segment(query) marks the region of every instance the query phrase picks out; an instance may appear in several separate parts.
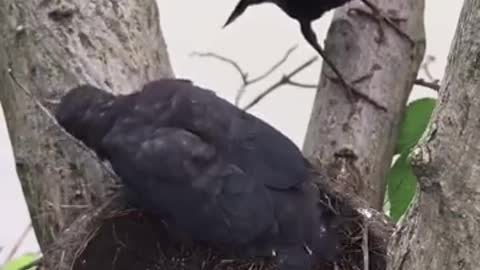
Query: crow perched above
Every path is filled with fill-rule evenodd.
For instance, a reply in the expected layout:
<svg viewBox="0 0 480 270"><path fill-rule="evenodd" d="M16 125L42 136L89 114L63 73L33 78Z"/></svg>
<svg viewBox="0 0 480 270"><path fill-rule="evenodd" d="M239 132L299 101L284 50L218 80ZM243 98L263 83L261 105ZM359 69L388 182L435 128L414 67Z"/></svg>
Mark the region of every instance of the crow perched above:
<svg viewBox="0 0 480 270"><path fill-rule="evenodd" d="M321 47L318 43L316 35L312 28L312 22L320 18L327 11L334 9L343 5L352 0L240 0L229 17L224 27L230 24L246 11L249 6L268 2L276 4L280 8L289 16L295 19L299 22L302 34L307 41L321 56L339 78L343 80L341 74L334 65L328 58Z"/></svg>
<svg viewBox="0 0 480 270"><path fill-rule="evenodd" d="M336 253L337 237L332 227L335 217L327 208L318 202L318 192L310 177L309 164L300 151L290 140L265 122L241 110L207 90L197 87L187 80L164 79L147 83L142 91L125 96L115 96L92 86L86 85L74 88L63 97L56 113L56 117L61 126L96 152L100 158L108 160L125 185L132 203L177 228L193 240L242 248L248 255L261 256L276 254L281 270L308 270L315 259L332 260Z"/></svg>
<svg viewBox="0 0 480 270"><path fill-rule="evenodd" d="M348 96L350 97L354 94L364 99L379 109L386 110L384 106L380 105L370 98L349 85L343 77L341 73L336 67L334 63L329 59L322 48L319 44L315 33L312 28L312 22L320 18L326 12L341 6L352 0L240 0L229 17L224 26L225 27L234 21L247 10L247 8L253 5L265 3L272 3L276 5L281 9L289 16L299 22L302 34L306 40L320 55L325 62L330 67L347 91ZM404 33L388 18L382 15L378 15L384 20L404 37L405 37L411 42L413 42L409 36ZM380 10L368 0L360 0L364 3L377 14L381 14Z"/></svg>

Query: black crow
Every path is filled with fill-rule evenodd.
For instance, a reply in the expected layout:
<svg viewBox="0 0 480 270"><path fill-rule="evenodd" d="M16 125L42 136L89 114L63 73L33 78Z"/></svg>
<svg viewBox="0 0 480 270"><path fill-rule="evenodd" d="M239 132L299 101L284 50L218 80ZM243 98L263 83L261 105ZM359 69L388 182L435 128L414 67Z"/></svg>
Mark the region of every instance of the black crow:
<svg viewBox="0 0 480 270"><path fill-rule="evenodd" d="M115 96L87 84L73 89L63 97L55 115L60 125L96 152L100 158L108 160L125 185L132 203L175 227L195 241L227 245L245 250L245 254L257 256L276 254L281 270L307 270L316 258L327 260L333 259L337 251L337 237L331 225L335 218L326 207L318 203L318 192L310 177L310 166L298 148L285 136L263 121L216 96L214 92L197 87L187 80L163 79L147 83L142 91L128 95Z"/></svg>
<svg viewBox="0 0 480 270"><path fill-rule="evenodd" d="M224 26L225 27L234 21L247 10L247 8L253 5L265 3L272 3L276 5L281 9L289 16L299 22L301 31L305 39L320 55L328 66L330 67L347 91L349 97L355 94L369 102L373 105L383 110L387 110L384 106L380 105L366 95L359 92L348 84L334 64L327 56L322 48L319 44L315 33L312 28L312 22L318 19L328 11L334 9L343 5L352 0L240 0L232 12ZM381 15L382 19L386 20L395 30L412 42L410 37L403 32L385 16ZM360 0L364 3L377 14L381 14L380 10L368 0Z"/></svg>

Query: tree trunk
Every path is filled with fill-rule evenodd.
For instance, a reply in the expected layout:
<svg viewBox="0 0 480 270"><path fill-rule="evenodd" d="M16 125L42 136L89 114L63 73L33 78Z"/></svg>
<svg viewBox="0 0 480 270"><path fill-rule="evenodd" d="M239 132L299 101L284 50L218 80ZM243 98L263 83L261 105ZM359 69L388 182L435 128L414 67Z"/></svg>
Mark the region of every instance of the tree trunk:
<svg viewBox="0 0 480 270"><path fill-rule="evenodd" d="M346 192L358 194L369 202L373 208L382 209L386 174L390 167L399 124L409 95L424 54L425 40L423 18L424 0L377 1L379 8L402 18L399 26L413 39L414 45L385 24L381 29L374 19L361 12L348 13L350 8L359 8L369 11L360 1L355 1L337 10L326 40L326 52L347 79L353 81L363 77L354 87L388 109L386 113L361 99L353 104L347 98L345 90L341 85L322 75L319 85L304 145L304 153L311 158L316 159L330 171L330 175L337 180L339 185L343 184ZM330 70L328 70L329 77L334 77ZM349 183L342 180L347 176ZM382 39L382 29L384 34Z"/></svg>
<svg viewBox="0 0 480 270"><path fill-rule="evenodd" d="M480 12L480 0L465 0L460 18L439 96L439 102L425 137L414 150L412 156L412 163L420 183L419 193L415 204L391 243L392 260L388 269L409 270L425 269L446 270L456 269L469 270L480 269L480 173L478 169L480 165L480 127L479 123L480 107Z"/></svg>
<svg viewBox="0 0 480 270"><path fill-rule="evenodd" d="M63 246L61 250L51 249L53 242L61 242L73 223L84 218L84 214L97 209L105 200L109 191L115 184L111 175L96 159L94 155L60 129L49 113L63 94L74 86L85 83L93 84L103 89L118 93L127 93L137 90L147 81L163 77L173 76L159 24L158 11L155 1L67 1L31 0L27 1L1 0L0 5L0 96L13 146L17 169L26 198L37 238L44 255L50 250L52 255L46 257L47 269L68 269L77 250L74 245ZM80 226L68 236L69 242L83 239Z"/></svg>

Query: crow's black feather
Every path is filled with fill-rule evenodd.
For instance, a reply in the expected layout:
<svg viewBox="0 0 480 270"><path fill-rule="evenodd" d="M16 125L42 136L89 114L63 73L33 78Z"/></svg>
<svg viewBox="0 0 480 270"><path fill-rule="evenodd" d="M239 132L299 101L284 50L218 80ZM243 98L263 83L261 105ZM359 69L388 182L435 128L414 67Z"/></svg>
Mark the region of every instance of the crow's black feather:
<svg viewBox="0 0 480 270"><path fill-rule="evenodd" d="M97 152L101 158L109 160L113 168L122 180L135 204L179 229L194 240L255 250L257 246L262 246L252 255L262 255L267 251L276 250L284 269L307 269L313 258L304 250L305 245L311 248L317 256L329 259L334 252L336 244L323 208L317 205L318 192L309 177L309 165L298 148L286 137L265 122L239 109L208 90L202 89L185 80L163 79L146 84L141 92L123 96L114 96L94 87L86 85L75 88L64 96L56 112L57 119L65 129Z"/></svg>

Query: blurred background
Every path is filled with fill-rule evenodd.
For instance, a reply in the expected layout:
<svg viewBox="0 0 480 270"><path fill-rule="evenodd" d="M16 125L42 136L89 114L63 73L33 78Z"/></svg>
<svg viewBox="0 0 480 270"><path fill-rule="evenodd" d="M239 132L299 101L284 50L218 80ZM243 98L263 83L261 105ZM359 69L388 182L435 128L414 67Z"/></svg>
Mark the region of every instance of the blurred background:
<svg viewBox="0 0 480 270"><path fill-rule="evenodd" d="M298 43L298 48L293 52L286 63L267 79L249 88L245 95L245 100L249 100L278 80L283 74L287 73L316 54L302 38L297 22L289 18L276 7L270 4L260 5L250 9L233 24L222 30L222 26L238 0L214 0L202 1L180 0L157 0L160 8L160 19L170 58L175 74L179 78L189 78L197 84L216 91L221 96L233 102L242 81L237 71L230 66L215 59L191 56L193 52L212 52L229 58L235 61L253 77L261 74L282 58L287 50ZM0 267L13 249L18 256L27 252L38 252L38 247L32 230L28 230L30 219L18 179L14 167L14 161L2 110L0 110L0 213L1 217L0 236ZM309 119L315 93L315 89L307 89L290 86L285 86L278 89L259 104L249 111L270 123L289 137L301 148ZM435 59L429 66L429 70L434 78L441 79L463 1L447 1L427 0L425 19L427 39L426 58ZM293 78L297 81L310 84L317 84L321 61L317 62ZM315 30L322 45L332 17L331 12L315 22ZM435 91L416 86L411 96L410 101L427 96L435 97ZM422 71L419 77L428 78ZM25 239L19 242L26 230Z"/></svg>

